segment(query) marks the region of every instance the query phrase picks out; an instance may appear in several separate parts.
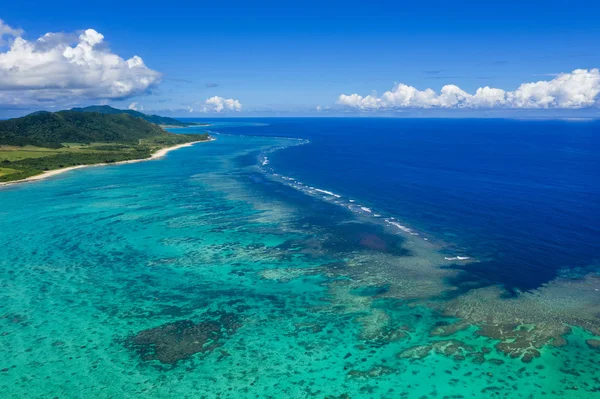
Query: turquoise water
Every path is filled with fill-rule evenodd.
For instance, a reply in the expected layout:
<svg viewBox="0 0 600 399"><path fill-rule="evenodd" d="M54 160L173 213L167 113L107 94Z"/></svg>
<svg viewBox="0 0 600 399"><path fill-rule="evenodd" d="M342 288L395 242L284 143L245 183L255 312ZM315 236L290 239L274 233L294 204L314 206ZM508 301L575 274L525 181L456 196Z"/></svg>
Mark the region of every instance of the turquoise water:
<svg viewBox="0 0 600 399"><path fill-rule="evenodd" d="M447 281L456 275L438 243L395 230L272 179L257 165L256 158L272 149L298 145L303 142L292 139L219 135L216 141L178 150L161 160L134 164L80 169L44 181L0 188L0 390L2 398L367 398L548 397L591 398L600 392L600 352L592 346L599 339L597 277L580 280L554 280L540 289L516 298L504 298L495 286L459 295Z"/></svg>

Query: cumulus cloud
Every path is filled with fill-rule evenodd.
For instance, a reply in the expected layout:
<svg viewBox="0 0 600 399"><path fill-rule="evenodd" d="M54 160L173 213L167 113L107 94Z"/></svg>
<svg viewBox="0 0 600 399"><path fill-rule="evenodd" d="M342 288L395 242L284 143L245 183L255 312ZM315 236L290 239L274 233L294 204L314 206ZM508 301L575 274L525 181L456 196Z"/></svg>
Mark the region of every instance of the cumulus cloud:
<svg viewBox="0 0 600 399"><path fill-rule="evenodd" d="M47 33L33 42L22 38L23 32L9 27L0 20L0 37L8 35L15 37L6 51L0 53L0 104L37 104L70 99L121 99L142 93L160 81L160 73L146 67L139 55L124 59L110 51L104 43L104 36L93 29L88 29L79 34Z"/></svg>
<svg viewBox="0 0 600 399"><path fill-rule="evenodd" d="M479 87L473 95L454 85L446 85L438 92L431 89L419 90L414 87L399 83L391 90L380 96L373 94L364 97L358 94L340 95L337 103L345 106L362 110L380 110L400 108L521 108L528 109L561 108L573 109L600 105L600 69L577 69L570 73L559 74L554 79L523 84L513 91L507 91L498 88L484 87Z"/></svg>
<svg viewBox="0 0 600 399"><path fill-rule="evenodd" d="M206 99L204 103L203 112L215 112L219 113L223 111L234 111L236 112L241 111L242 107L241 103L237 100L233 99L226 99L222 97L217 96L213 96L213 97Z"/></svg>

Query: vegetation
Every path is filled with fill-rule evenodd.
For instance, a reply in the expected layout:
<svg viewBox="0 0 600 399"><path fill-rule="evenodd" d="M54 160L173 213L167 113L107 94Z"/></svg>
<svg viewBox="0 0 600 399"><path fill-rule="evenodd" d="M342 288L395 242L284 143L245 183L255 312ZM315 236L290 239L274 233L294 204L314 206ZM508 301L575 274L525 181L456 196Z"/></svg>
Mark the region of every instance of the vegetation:
<svg viewBox="0 0 600 399"><path fill-rule="evenodd" d="M105 114L126 114L146 120L148 122L163 126L179 127L198 126L202 126L202 124L191 122L183 122L173 118L158 116L160 115L149 115L133 110L123 110L114 108L107 105L102 106L91 106L83 108L74 108L70 111L81 112L91 112Z"/></svg>
<svg viewBox="0 0 600 399"><path fill-rule="evenodd" d="M90 112L68 111L54 112L39 112L22 117L0 122L0 182L19 180L50 170L73 166L102 163L111 163L129 160L149 158L153 152L163 148L195 141L208 140L208 134L172 134L158 126L143 119L127 114L106 114Z"/></svg>

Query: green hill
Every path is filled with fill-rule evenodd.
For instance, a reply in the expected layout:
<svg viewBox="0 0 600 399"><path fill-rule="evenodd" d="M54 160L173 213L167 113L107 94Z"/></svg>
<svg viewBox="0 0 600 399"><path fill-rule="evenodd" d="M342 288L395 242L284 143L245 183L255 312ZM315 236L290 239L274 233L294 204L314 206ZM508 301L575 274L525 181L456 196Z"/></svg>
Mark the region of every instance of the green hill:
<svg viewBox="0 0 600 399"><path fill-rule="evenodd" d="M209 140L208 134L176 134L168 132L159 126L141 118L124 113L111 114L92 112L69 111L37 112L23 117L0 121L0 182L18 180L50 170L72 166L115 162L147 158L159 149L191 142Z"/></svg>
<svg viewBox="0 0 600 399"><path fill-rule="evenodd" d="M119 142L121 143L137 144L139 140L152 137L172 135L156 125L126 114L109 114L87 113L72 111L62 111L58 112L37 112L24 117L0 121L0 144L20 146L29 145L53 148L61 148L63 143Z"/></svg>
<svg viewBox="0 0 600 399"><path fill-rule="evenodd" d="M138 111L117 109L107 105L102 106L90 106L83 108L74 108L70 111L81 112L92 112L104 114L126 114L143 119L151 123L158 124L156 125L185 127L190 126L199 125L198 123L190 122L183 122L176 119L157 115L148 115Z"/></svg>

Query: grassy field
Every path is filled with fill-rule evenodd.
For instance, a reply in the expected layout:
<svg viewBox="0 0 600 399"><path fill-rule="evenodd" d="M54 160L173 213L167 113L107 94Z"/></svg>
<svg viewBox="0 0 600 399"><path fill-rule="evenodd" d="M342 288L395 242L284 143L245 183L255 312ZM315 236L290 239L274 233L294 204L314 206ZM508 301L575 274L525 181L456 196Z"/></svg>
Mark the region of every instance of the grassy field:
<svg viewBox="0 0 600 399"><path fill-rule="evenodd" d="M0 167L0 177L4 176L5 175L10 175L10 174L18 172L18 170L9 168L4 168Z"/></svg>
<svg viewBox="0 0 600 399"><path fill-rule="evenodd" d="M14 146L0 146L0 162L7 160L13 162L33 158L40 158L66 153L97 152L100 150L95 147L110 143L92 143L88 145L84 144L80 144L64 143L65 147L57 149L29 146L18 147Z"/></svg>
<svg viewBox="0 0 600 399"><path fill-rule="evenodd" d="M80 165L103 163L113 163L123 161L149 158L152 154L160 149L189 142L207 140L208 134L201 135L173 135L139 140L138 145L100 142L87 144L75 143L62 143L63 147L54 149L50 148L30 146L21 147L4 145L0 146L0 182L19 180L51 170Z"/></svg>

